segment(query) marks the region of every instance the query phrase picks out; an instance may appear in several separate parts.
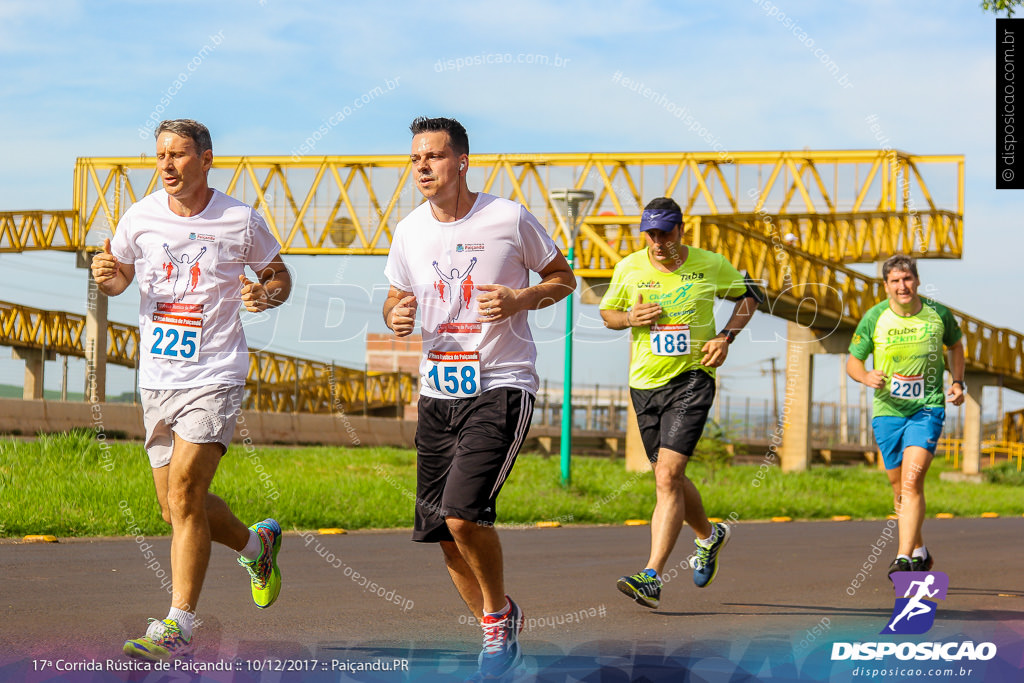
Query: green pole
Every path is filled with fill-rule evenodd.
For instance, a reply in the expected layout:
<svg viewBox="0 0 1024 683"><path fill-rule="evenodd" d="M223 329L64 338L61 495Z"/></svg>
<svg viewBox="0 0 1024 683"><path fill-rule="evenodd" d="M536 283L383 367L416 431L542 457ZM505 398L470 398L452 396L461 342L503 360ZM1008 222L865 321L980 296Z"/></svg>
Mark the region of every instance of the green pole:
<svg viewBox="0 0 1024 683"><path fill-rule="evenodd" d="M573 350L573 295L570 293L566 300L566 309L567 313L566 326L562 412L562 429L560 441L561 467L561 483L563 487L568 487L571 483L571 451L572 429L572 382ZM574 239L569 246L567 258L570 268L574 268Z"/></svg>

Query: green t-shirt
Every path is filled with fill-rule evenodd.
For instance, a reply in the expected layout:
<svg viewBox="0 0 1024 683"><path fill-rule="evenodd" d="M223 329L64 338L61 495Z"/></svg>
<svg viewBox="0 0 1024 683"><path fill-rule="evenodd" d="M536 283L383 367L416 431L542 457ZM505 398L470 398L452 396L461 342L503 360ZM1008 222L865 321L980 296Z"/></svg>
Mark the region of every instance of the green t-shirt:
<svg viewBox="0 0 1024 683"><path fill-rule="evenodd" d="M874 392L873 411L874 416L911 416L926 406L943 407L945 403L943 388L943 374L945 370L944 347L954 346L961 338L962 333L955 319L946 307L936 302L922 298L923 306L917 314L907 317L899 316L891 310L888 299L871 308L857 326L848 351L862 362L874 353L874 368L882 371L889 378L886 386Z"/></svg>
<svg viewBox="0 0 1024 683"><path fill-rule="evenodd" d="M623 258L615 267L610 285L600 304L602 310L629 310L636 302L639 294L645 303L658 303L664 311L655 326L631 327L632 351L629 386L638 389L651 389L663 386L683 372L698 368L714 377L714 369L701 365L701 348L706 341L716 336L714 311L716 296L738 297L746 291L745 278L720 254L689 246L686 262L672 273L662 272L650 264L647 248Z"/></svg>

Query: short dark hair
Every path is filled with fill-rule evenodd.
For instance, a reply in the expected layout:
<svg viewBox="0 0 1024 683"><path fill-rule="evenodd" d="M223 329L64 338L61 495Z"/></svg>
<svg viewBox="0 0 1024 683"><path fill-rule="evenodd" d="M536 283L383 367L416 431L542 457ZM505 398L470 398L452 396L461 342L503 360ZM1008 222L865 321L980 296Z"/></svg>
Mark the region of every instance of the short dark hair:
<svg viewBox="0 0 1024 683"><path fill-rule="evenodd" d="M656 210L673 211L682 214L682 210L676 201L668 197L658 197L648 202L644 210Z"/></svg>
<svg viewBox="0 0 1024 683"><path fill-rule="evenodd" d="M461 123L454 119L441 117L434 118L422 117L417 117L410 126L410 130L414 136L426 132L447 132L452 148L458 155L469 154L469 142L467 132Z"/></svg>
<svg viewBox="0 0 1024 683"><path fill-rule="evenodd" d="M918 279L919 277L916 265L916 260L909 256L902 254L895 254L885 261L882 266L882 280L887 281L889 273L894 270L899 271L908 272Z"/></svg>
<svg viewBox="0 0 1024 683"><path fill-rule="evenodd" d="M198 154L201 155L208 150L212 151L212 141L210 133L206 126L192 119L179 119L175 120L164 120L157 126L153 137L158 138L161 132L168 132L192 140L196 146Z"/></svg>

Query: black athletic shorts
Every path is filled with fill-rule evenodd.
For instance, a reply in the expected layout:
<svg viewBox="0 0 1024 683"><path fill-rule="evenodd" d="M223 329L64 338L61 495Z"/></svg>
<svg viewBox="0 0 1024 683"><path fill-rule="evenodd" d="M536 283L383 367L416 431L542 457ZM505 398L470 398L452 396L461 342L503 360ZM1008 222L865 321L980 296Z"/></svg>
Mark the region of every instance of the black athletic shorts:
<svg viewBox="0 0 1024 683"><path fill-rule="evenodd" d="M666 448L690 457L702 433L715 396L715 379L703 370L696 369L680 374L664 386L653 389L630 389L631 398L637 416L640 433L650 463L657 463L659 448Z"/></svg>
<svg viewBox="0 0 1024 683"><path fill-rule="evenodd" d="M449 516L490 526L496 520L496 497L508 476L529 430L533 412L534 396L525 390L503 387L484 392L476 397L460 399L439 399L421 396L418 401L418 421L415 440L417 451L417 491L413 540L423 542L454 540L444 520Z"/></svg>

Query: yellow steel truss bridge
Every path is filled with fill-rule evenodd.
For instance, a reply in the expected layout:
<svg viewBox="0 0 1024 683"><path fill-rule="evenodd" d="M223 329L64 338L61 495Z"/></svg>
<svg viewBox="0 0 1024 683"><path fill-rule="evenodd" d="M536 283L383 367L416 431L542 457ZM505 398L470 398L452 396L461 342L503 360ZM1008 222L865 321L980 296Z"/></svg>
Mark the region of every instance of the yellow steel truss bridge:
<svg viewBox="0 0 1024 683"><path fill-rule="evenodd" d="M377 413L383 410L396 410L413 402L416 386L415 379L405 372L367 372L259 349L251 349L245 408L279 412L300 412L348 414ZM0 345L85 358L86 315L38 309L7 302L0 302ZM108 363L135 368L138 360L139 327L108 321L106 358Z"/></svg>
<svg viewBox="0 0 1024 683"><path fill-rule="evenodd" d="M643 246L637 227L642 206L653 196L672 196L684 207L690 243L724 254L734 265L767 283L766 312L824 331L851 328L869 306L885 297L879 280L847 266L875 262L901 251L919 258L960 258L963 247L964 159L958 155L921 156L886 150L717 152L713 153L633 153L475 154L470 158L470 187L523 202L542 222L565 250L569 233L549 197L552 187L589 188L596 194L576 243L577 274L588 279L608 278L619 259ZM413 184L411 166L406 155L300 157L215 157L210 183L262 211L286 254L386 254L397 222L422 201ZM74 207L69 211L0 212L0 252L44 249L80 252L97 248L112 232L128 205L160 186L153 159L143 157L79 158L75 168ZM965 329L968 370L1004 376L1004 386L1024 387L1024 358L1021 334L954 312ZM269 384L301 384L315 394L317 381L298 362L284 366ZM299 398L297 406L322 407L330 403L318 395ZM254 386L263 370L254 366L249 385ZM292 409L284 399L271 405Z"/></svg>

